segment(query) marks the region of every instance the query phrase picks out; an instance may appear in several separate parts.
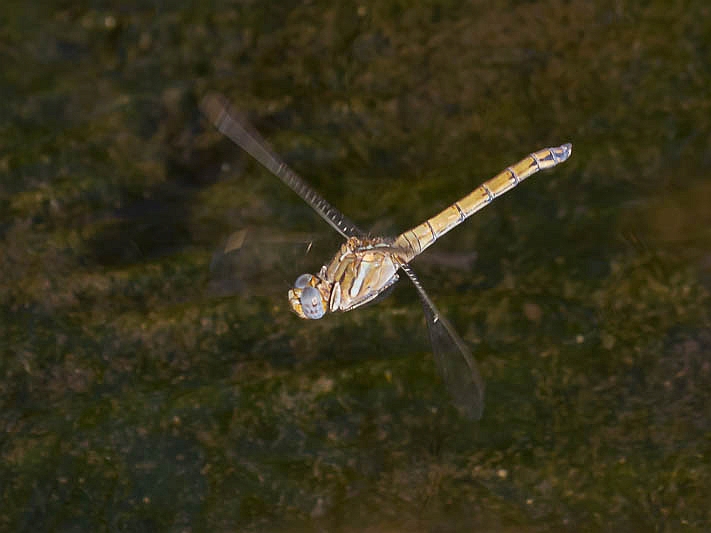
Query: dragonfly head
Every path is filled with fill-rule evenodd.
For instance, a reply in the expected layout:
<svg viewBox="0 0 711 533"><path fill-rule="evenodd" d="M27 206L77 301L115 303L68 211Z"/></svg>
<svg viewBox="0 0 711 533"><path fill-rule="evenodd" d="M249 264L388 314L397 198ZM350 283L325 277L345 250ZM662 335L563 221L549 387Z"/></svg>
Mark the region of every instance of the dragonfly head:
<svg viewBox="0 0 711 533"><path fill-rule="evenodd" d="M289 301L293 311L302 318L309 319L320 319L326 312L329 308L330 286L317 277L311 274L303 274L295 280L294 286L288 293Z"/></svg>

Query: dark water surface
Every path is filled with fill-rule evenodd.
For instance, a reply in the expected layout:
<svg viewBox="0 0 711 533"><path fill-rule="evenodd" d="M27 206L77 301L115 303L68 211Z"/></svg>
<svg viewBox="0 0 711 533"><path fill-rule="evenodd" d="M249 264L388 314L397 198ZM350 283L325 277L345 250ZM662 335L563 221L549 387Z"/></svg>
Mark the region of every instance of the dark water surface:
<svg viewBox="0 0 711 533"><path fill-rule="evenodd" d="M308 2L114 2L1 3L0 9L0 527L2 531L707 531L711 530L711 11L708 1L452 1L347 3L316 0ZM197 110L199 99L210 90L225 92L297 171L362 227L393 234L420 222L535 148L573 142L571 160L528 181L454 231L415 263L425 286L477 357L487 388L485 415L477 424L459 417L437 376L416 294L405 283L380 304L307 324L288 311L285 284L328 259L340 239L294 195L211 128ZM286 251L283 256L254 256L248 280L215 280L210 261L232 232L244 228ZM284 236L316 234L321 245L291 260Z"/></svg>

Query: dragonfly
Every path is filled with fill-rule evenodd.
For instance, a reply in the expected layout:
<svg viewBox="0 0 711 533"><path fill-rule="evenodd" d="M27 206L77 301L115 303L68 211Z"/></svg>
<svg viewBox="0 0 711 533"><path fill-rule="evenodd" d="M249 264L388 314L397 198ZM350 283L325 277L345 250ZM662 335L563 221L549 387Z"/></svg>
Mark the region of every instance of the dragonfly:
<svg viewBox="0 0 711 533"><path fill-rule="evenodd" d="M350 311L374 301L397 282L401 272L412 282L422 303L436 367L456 407L467 418L478 420L483 415L485 386L473 355L447 318L441 313L427 293L409 263L432 245L438 239L497 198L537 172L551 168L567 160L573 151L570 143L536 151L510 166L434 216L394 238L369 235L323 198L283 161L246 119L234 110L225 96L209 92L200 103L202 111L217 129L250 155L297 194L345 240L332 259L322 266L318 274L301 274L288 291L288 300L293 311L303 319L319 319L329 312Z"/></svg>

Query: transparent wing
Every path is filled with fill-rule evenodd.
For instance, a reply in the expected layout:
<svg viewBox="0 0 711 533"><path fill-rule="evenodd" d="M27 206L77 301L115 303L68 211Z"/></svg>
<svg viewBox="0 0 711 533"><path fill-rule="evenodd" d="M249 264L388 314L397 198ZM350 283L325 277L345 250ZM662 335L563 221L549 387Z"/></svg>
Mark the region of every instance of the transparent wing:
<svg viewBox="0 0 711 533"><path fill-rule="evenodd" d="M277 296L285 299L297 276L318 266L319 256L311 251L319 252L328 244L312 235L296 233L287 234L279 230L243 228L231 234L226 240L223 246L213 254L210 265L210 280L208 289L211 294L217 296L225 296L240 295L244 296L261 295Z"/></svg>
<svg viewBox="0 0 711 533"><path fill-rule="evenodd" d="M411 267L407 264L400 266L415 286L422 302L429 334L432 345L435 362L456 407L467 417L476 420L481 418L484 405L484 384L473 356L447 319L442 315L428 296Z"/></svg>
<svg viewBox="0 0 711 533"><path fill-rule="evenodd" d="M330 204L314 190L299 176L287 166L285 162L270 148L265 140L249 124L247 120L240 117L231 107L228 101L224 96L214 93L210 93L202 100L201 109L218 130L242 148L289 187L337 231L346 238L353 236L363 236L362 232L344 215Z"/></svg>

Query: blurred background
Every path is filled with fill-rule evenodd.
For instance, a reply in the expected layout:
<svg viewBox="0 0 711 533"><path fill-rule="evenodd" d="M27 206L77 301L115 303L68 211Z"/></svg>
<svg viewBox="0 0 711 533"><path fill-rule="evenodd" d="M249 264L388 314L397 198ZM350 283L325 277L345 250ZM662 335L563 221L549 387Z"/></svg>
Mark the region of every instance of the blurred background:
<svg viewBox="0 0 711 533"><path fill-rule="evenodd" d="M23 3L9 0L0 10L0 531L603 531L708 531L711 527L711 298L711 8L707 1L541 0L381 2L83 2ZM289 311L285 290L301 272L316 271L338 248L341 239L294 194L211 127L197 109L202 96L213 89L225 93L296 171L360 226L379 234L396 234L424 220L532 150L572 141L574 154L567 163L532 178L443 238L414 264L424 285L476 357L488 388L482 421L468 422L454 409L436 371L415 291L403 281L390 297L375 305L315 322L303 322ZM225 244L236 231L248 236L235 261L220 268Z"/></svg>

